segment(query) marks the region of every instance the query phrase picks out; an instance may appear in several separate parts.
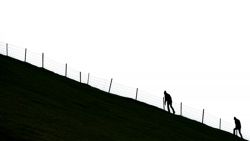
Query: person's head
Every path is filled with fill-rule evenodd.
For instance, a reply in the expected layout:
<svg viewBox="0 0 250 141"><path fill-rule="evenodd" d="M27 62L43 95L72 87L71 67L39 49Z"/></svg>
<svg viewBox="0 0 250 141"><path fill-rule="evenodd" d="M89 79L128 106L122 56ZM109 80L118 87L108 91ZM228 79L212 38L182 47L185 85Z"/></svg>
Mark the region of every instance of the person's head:
<svg viewBox="0 0 250 141"><path fill-rule="evenodd" d="M234 121L235 120L238 118L234 117Z"/></svg>
<svg viewBox="0 0 250 141"><path fill-rule="evenodd" d="M165 96L168 94L165 90L164 93Z"/></svg>

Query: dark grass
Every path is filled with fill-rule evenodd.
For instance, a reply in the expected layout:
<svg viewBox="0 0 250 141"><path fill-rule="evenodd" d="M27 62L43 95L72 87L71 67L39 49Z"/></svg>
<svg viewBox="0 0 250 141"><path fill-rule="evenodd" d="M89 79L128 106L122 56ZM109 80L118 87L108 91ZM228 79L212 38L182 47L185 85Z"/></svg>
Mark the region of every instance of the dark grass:
<svg viewBox="0 0 250 141"><path fill-rule="evenodd" d="M0 55L0 140L3 141L164 141L234 141L239 139L231 134L217 129L212 128L192 120L178 116L174 116L160 109L134 100L113 95L74 81L58 75L54 73L8 57Z"/></svg>

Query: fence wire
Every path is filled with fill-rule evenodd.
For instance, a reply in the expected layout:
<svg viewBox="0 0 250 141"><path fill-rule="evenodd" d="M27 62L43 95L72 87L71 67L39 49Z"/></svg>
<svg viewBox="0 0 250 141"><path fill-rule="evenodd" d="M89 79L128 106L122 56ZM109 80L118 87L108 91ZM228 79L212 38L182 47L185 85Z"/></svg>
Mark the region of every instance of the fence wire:
<svg viewBox="0 0 250 141"><path fill-rule="evenodd" d="M25 57L25 49L21 48L11 44L8 44L8 56L9 56L18 60L23 61L24 61Z"/></svg>
<svg viewBox="0 0 250 141"><path fill-rule="evenodd" d="M42 59L42 53L38 53L28 50L27 53L27 57L26 62L27 62L38 67L42 67L42 62L43 64ZM45 65L43 66L46 67L46 66L47 61L45 57L44 62Z"/></svg>
<svg viewBox="0 0 250 141"><path fill-rule="evenodd" d="M140 101L151 105L162 109L163 107L163 101L162 97L158 96L159 95L154 95L150 93L143 90L139 90L138 95L138 100Z"/></svg>
<svg viewBox="0 0 250 141"><path fill-rule="evenodd" d="M111 80L109 81L105 80L107 79L99 78L94 76L90 76L89 81L89 85L93 87L97 88L106 92L110 91L109 90Z"/></svg>
<svg viewBox="0 0 250 141"><path fill-rule="evenodd" d="M45 67L46 69L51 71L60 75L65 76L65 65L56 61L54 61L54 60L50 58L45 56L46 64L45 62Z"/></svg>
<svg viewBox="0 0 250 141"><path fill-rule="evenodd" d="M0 54L5 55L6 55L6 43L0 42Z"/></svg>
<svg viewBox="0 0 250 141"><path fill-rule="evenodd" d="M81 72L81 81L79 82L86 84L88 84L88 78L89 74L87 73Z"/></svg>
<svg viewBox="0 0 250 141"><path fill-rule="evenodd" d="M80 71L77 71L67 65L67 77L73 80L80 82Z"/></svg>
<svg viewBox="0 0 250 141"><path fill-rule="evenodd" d="M107 92L121 96L131 98L148 104L159 108L164 109L163 104L163 95L161 96L155 94L149 93L143 90L138 89L134 87L126 86L122 84L118 83L112 79L112 84L110 80L97 77L93 76L88 73L81 72L76 70L72 68L67 64L60 63L46 56L42 53L38 53L18 47L17 46L0 42L0 54L9 56L18 60L22 61L26 61L26 62L38 67L43 67L48 70L60 75L65 76L70 79L74 80L78 82L84 83L101 90ZM183 104L174 102L173 105L176 115L181 115L188 118L196 121L201 122L209 126L219 129L232 133L234 128L234 121L230 122L225 121L213 115L206 111L205 110L203 114L203 109L199 109ZM242 133L244 137L250 139L250 136L243 129ZM167 107L164 108L167 110Z"/></svg>
<svg viewBox="0 0 250 141"><path fill-rule="evenodd" d="M112 81L111 93L125 97L131 98L134 99L136 98L136 92L137 88L129 87L121 84L114 81L113 83Z"/></svg>
<svg viewBox="0 0 250 141"><path fill-rule="evenodd" d="M202 121L202 117L203 109L200 109L196 108L183 104L182 115L186 117L194 120L200 122Z"/></svg>

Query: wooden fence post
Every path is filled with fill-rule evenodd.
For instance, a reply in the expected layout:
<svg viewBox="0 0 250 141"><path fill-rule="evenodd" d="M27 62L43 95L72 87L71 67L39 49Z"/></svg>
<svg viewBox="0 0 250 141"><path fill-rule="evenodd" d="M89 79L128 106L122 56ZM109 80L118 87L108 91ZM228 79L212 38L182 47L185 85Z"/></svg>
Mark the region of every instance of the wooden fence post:
<svg viewBox="0 0 250 141"><path fill-rule="evenodd" d="M25 51L24 62L26 62L27 54L27 48L25 48Z"/></svg>
<svg viewBox="0 0 250 141"><path fill-rule="evenodd" d="M67 77L67 62L65 65L65 77Z"/></svg>
<svg viewBox="0 0 250 141"><path fill-rule="evenodd" d="M180 114L182 117L182 101L180 104Z"/></svg>
<svg viewBox="0 0 250 141"><path fill-rule="evenodd" d="M221 131L221 119L220 117L219 124L219 128Z"/></svg>
<svg viewBox="0 0 250 141"><path fill-rule="evenodd" d="M205 110L203 108L202 117L202 123L204 123L204 112Z"/></svg>
<svg viewBox="0 0 250 141"><path fill-rule="evenodd" d="M90 74L90 73L88 73L87 83L89 86Z"/></svg>
<svg viewBox="0 0 250 141"><path fill-rule="evenodd" d="M136 99L137 101L138 91L138 87L136 90Z"/></svg>
<svg viewBox="0 0 250 141"><path fill-rule="evenodd" d="M81 72L79 73L80 79L80 84L81 82Z"/></svg>
<svg viewBox="0 0 250 141"><path fill-rule="evenodd" d="M7 42L6 44L6 56L8 56L8 46L9 46Z"/></svg>
<svg viewBox="0 0 250 141"><path fill-rule="evenodd" d="M44 68L44 53L42 53L42 68Z"/></svg>
<svg viewBox="0 0 250 141"><path fill-rule="evenodd" d="M109 89L108 93L109 92L110 94L112 84L113 78L111 78Z"/></svg>

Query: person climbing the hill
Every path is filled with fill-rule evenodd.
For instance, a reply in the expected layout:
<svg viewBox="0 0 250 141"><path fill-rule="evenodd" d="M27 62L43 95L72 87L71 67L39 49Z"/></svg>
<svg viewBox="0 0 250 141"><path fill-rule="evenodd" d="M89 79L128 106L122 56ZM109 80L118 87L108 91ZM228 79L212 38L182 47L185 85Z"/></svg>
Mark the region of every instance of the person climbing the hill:
<svg viewBox="0 0 250 141"><path fill-rule="evenodd" d="M234 127L233 134L236 135L237 135L236 133L237 129L239 133L242 139L243 139L241 132L241 125L240 120L235 117L234 116L235 125L235 129Z"/></svg>
<svg viewBox="0 0 250 141"><path fill-rule="evenodd" d="M172 105L172 99L170 95L171 94L168 94L165 90L164 93L164 108L165 110L166 101L167 103L168 112L170 112L171 114L170 108L170 106L173 112L174 115L175 113L175 111Z"/></svg>

